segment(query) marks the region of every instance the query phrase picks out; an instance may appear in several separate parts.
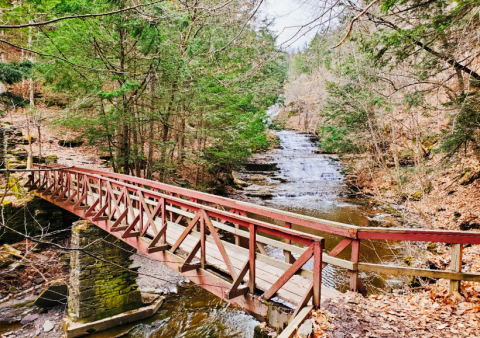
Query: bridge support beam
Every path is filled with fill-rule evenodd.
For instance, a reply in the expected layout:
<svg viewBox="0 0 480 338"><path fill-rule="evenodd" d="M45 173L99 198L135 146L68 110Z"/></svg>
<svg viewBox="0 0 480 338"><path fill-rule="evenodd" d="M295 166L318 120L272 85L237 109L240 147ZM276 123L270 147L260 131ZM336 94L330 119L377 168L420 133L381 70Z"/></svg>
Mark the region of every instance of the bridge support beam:
<svg viewBox="0 0 480 338"><path fill-rule="evenodd" d="M86 323L113 316L143 306L141 294L137 287L136 280L137 274L128 271L128 267L131 263L132 248L126 244L88 221L73 222L72 237L72 248L77 249L71 253L71 265L70 286L68 302L69 317L73 321Z"/></svg>

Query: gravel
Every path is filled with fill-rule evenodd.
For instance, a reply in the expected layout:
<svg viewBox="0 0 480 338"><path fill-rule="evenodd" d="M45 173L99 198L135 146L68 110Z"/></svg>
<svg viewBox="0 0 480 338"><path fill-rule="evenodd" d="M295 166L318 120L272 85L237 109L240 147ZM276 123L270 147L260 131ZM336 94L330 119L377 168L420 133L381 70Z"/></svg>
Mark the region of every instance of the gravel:
<svg viewBox="0 0 480 338"><path fill-rule="evenodd" d="M140 291L150 293L163 294L177 293L177 287L190 281L178 273L162 264L161 262L151 259L140 252L132 256L133 260L133 264L140 267L138 270L139 274L137 281Z"/></svg>

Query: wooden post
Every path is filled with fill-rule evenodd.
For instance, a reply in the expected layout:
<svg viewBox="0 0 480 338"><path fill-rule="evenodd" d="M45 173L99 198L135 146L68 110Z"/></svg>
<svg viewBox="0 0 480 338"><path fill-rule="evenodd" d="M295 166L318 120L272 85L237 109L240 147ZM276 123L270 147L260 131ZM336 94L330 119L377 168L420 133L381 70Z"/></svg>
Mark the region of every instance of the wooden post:
<svg viewBox="0 0 480 338"><path fill-rule="evenodd" d="M254 294L255 290L255 271L256 261L255 263L256 257L256 230L257 226L254 224L250 224L249 229L250 234L249 247L249 290L251 294Z"/></svg>
<svg viewBox="0 0 480 338"><path fill-rule="evenodd" d="M240 246L241 246L240 240L240 236L236 235L234 235L235 243L235 245ZM235 229L239 229L240 228L238 224L236 224L234 225Z"/></svg>
<svg viewBox="0 0 480 338"><path fill-rule="evenodd" d="M462 268L462 257L463 245L461 244L452 244L451 249L451 259L450 270L456 272L461 272ZM460 291L461 281L459 280L450 280L449 288L449 292L451 295L455 291L459 292Z"/></svg>
<svg viewBox="0 0 480 338"><path fill-rule="evenodd" d="M295 260L291 252L286 250L284 250L285 262L290 263L288 264L292 264L296 261ZM285 228L291 229L291 223L287 222L285 222ZM285 239L285 243L287 244L291 244L291 240L287 239Z"/></svg>
<svg viewBox="0 0 480 338"><path fill-rule="evenodd" d="M313 305L316 309L320 308L321 300L321 293L322 271L322 256L324 243L324 239L320 242L315 242L314 245L313 256L314 256L313 279Z"/></svg>
<svg viewBox="0 0 480 338"><path fill-rule="evenodd" d="M161 214L162 228L165 227L167 227L167 220L166 203L166 199L164 198L162 198L161 203ZM167 242L167 237L166 232L165 230L165 234L161 239L160 243L162 244L166 244ZM152 218L155 219L155 215L152 215ZM153 223L151 226L155 226ZM148 205L145 206L148 208Z"/></svg>
<svg viewBox="0 0 480 338"><path fill-rule="evenodd" d="M205 219L202 214L202 216L200 219L200 228L201 248L201 255L200 253L201 259L201 268L204 269L205 269L206 256L206 242L205 223ZM201 212L200 210L197 212Z"/></svg>
<svg viewBox="0 0 480 338"><path fill-rule="evenodd" d="M359 287L358 274L358 269L356 270L350 270L349 269L348 274L350 278L350 291L352 291L357 292ZM357 263L359 262L360 240L356 239L355 238L352 242L351 262L353 263Z"/></svg>

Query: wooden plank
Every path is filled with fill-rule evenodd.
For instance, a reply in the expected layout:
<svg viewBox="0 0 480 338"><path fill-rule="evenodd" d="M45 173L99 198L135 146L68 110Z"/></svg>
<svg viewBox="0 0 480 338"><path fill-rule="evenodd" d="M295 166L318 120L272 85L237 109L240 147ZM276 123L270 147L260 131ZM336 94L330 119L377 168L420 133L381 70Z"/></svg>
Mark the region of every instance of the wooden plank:
<svg viewBox="0 0 480 338"><path fill-rule="evenodd" d="M273 283L272 279L278 274L278 270L267 265L263 265L264 270L262 269L262 265L257 262L256 271L256 287L261 290L264 291L268 290ZM296 285L293 281L277 292L277 296L282 299L293 304L297 304L301 299L306 288L305 286ZM207 263L223 271L229 273L218 251L215 254L216 247L212 240L210 243L207 236ZM190 252L192 244L195 240L195 233L193 233L187 237L182 245L185 245L184 251ZM232 256L232 263L239 272L244 263L245 262L240 260L239 255ZM247 260L247 255L241 257L241 258ZM171 229L170 235L174 232L173 227ZM168 238L169 241L176 239L174 238ZM246 277L243 281L249 281ZM293 276L300 278L299 276Z"/></svg>
<svg viewBox="0 0 480 338"><path fill-rule="evenodd" d="M248 291L248 288L245 287L240 289L241 290L239 293L239 287L243 280L250 267L250 260L248 260L243 267L234 281L231 288L229 290L225 291L225 298L228 299L232 299L238 296L246 294L242 292Z"/></svg>
<svg viewBox="0 0 480 338"><path fill-rule="evenodd" d="M452 244L451 249L451 259L450 270L456 272L461 272L462 266L462 261L463 245L461 244ZM449 293L452 294L456 291L458 292L460 291L461 281L459 280L452 280L451 278L449 285Z"/></svg>
<svg viewBox="0 0 480 338"><path fill-rule="evenodd" d="M358 270L349 270L348 273L350 280L350 291L357 292L359 287L358 272ZM351 244L352 248L351 255L351 261L354 263L358 263L359 261L360 245L360 240L352 240Z"/></svg>
<svg viewBox="0 0 480 338"><path fill-rule="evenodd" d="M292 319L296 317L301 310L306 306L307 306L309 302L313 295L313 280L308 289L300 303L298 305L292 316Z"/></svg>
<svg viewBox="0 0 480 338"><path fill-rule="evenodd" d="M192 261L195 257L197 253L201 248L201 244L202 240L200 239L199 239L185 259L184 263L179 268L179 272L184 272L189 271L193 269L204 268L201 264L191 264Z"/></svg>
<svg viewBox="0 0 480 338"><path fill-rule="evenodd" d="M386 274L389 275L398 275L413 276L434 278L441 279L447 279L462 280L469 281L480 282L480 273L453 272L451 271L437 270L414 268L383 265L366 263L359 263L358 266L359 271L368 271Z"/></svg>
<svg viewBox="0 0 480 338"><path fill-rule="evenodd" d="M201 249L200 253L201 267L205 269L206 263L206 239L205 218L206 214L202 211L202 215L200 218L200 237ZM200 214L200 210L198 213ZM163 224L163 219L162 222Z"/></svg>
<svg viewBox="0 0 480 338"><path fill-rule="evenodd" d="M313 308L313 306L305 306L305 307L301 309L297 315L291 320L290 321L288 325L282 332L278 337L279 338L290 338L294 337L296 331L309 315Z"/></svg>
<svg viewBox="0 0 480 338"><path fill-rule="evenodd" d="M200 212L198 212L195 217L190 224L189 224L187 228L185 228L182 234L172 246L171 250L169 250L173 253L179 247L182 242L187 236L196 224L199 219L201 215Z"/></svg>
<svg viewBox="0 0 480 338"><path fill-rule="evenodd" d="M249 277L249 287L250 293L254 294L255 292L256 269L256 249L255 245L257 244L256 239L256 228L255 224L251 224L249 230L250 234L249 245L249 272L250 270Z"/></svg>
<svg viewBox="0 0 480 338"><path fill-rule="evenodd" d="M261 253L268 256L268 253L265 248L263 244L259 242L256 242L256 245L260 252ZM234 243L237 245L239 244Z"/></svg>
<svg viewBox="0 0 480 338"><path fill-rule="evenodd" d="M292 264L294 263L295 259L292 254L291 251L287 250L284 249L283 251L285 259L285 262ZM290 229L292 224L289 222L285 222L285 228L289 228ZM291 240L287 239L285 241L286 244L291 244Z"/></svg>
<svg viewBox="0 0 480 338"><path fill-rule="evenodd" d="M313 293L312 300L314 308L318 309L320 307L321 297L321 293L322 271L322 254L324 243L322 242L315 242L313 245L313 252L314 264L313 271L314 275L313 282Z"/></svg>
<svg viewBox="0 0 480 338"><path fill-rule="evenodd" d="M352 239L348 238L345 238L337 244L334 249L333 249L329 252L329 256L334 257L338 256L346 247L352 243Z"/></svg>
<svg viewBox="0 0 480 338"><path fill-rule="evenodd" d="M422 230L401 229L389 228L367 228L358 233L358 239L364 239L402 241L434 242L445 243L478 244L480 244L480 232L452 231Z"/></svg>

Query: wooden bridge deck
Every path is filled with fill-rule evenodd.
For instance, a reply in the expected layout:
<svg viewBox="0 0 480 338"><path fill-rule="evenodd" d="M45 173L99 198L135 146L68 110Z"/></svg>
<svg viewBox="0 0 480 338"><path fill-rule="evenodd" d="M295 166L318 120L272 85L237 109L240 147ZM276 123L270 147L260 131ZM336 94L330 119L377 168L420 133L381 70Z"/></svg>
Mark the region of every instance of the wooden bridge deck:
<svg viewBox="0 0 480 338"><path fill-rule="evenodd" d="M270 289L275 282L293 265L260 253L257 247L255 271L256 278L255 280L256 288L264 292ZM308 277L297 275L292 276L275 295L281 303L287 302L286 306L295 309L311 286L311 279L313 275L311 271L303 270ZM196 214L171 206L166 206L166 210L172 220L167 220L166 243L171 247L177 242L185 230L185 226L180 225L181 221L191 222ZM206 235L205 268L222 273L221 277L231 283L230 272L214 239L211 235ZM234 244L227 241L221 240L222 244L238 276L249 257L249 249ZM191 230L180 245L177 252L179 256L185 257L192 252L201 235L199 231ZM257 245L265 241L275 247L285 247L284 243L270 238L259 236ZM125 220L125 224L131 224L136 216L140 214L138 208L132 207ZM336 297L338 291L322 286L322 297L327 298ZM232 227L212 219L212 224L217 228L232 232ZM162 219L158 215L153 218L157 232L162 226ZM87 199L87 204L91 205L99 196L95 193ZM197 252L192 263L199 262L201 258L201 253ZM154 208L158 205L158 201L144 200ZM155 233L153 228L146 231L153 238ZM120 204L119 208L120 214L126 210L124 206ZM249 277L247 274L242 280L247 285ZM305 249L298 247L297 252L304 253ZM138 200L137 196L131 196L131 200ZM147 220L148 216L143 212L143 219ZM175 223L173 220L174 215L178 216ZM259 246L265 254L264 247ZM236 233L243 233L240 229ZM114 193L119 196L119 191ZM249 236L244 234L244 238Z"/></svg>
<svg viewBox="0 0 480 338"><path fill-rule="evenodd" d="M389 228L370 228L353 226L295 214L129 176L80 168L64 168L58 166L39 166L32 171L26 186L38 196L62 207L91 222L149 256L180 272L185 276L209 291L242 307L247 311L266 318L269 310L269 300L275 299L287 302L289 307L296 308L294 315L310 301L314 307L320 307L320 297L332 297L336 295L336 291L321 287L321 270L327 263L347 269L350 277L350 289L356 291L363 288L358 275L359 271L374 271L378 273L451 279L451 288L459 288L459 280L480 281L480 273L461 273L461 244L480 244L480 233L476 232ZM459 258L450 271L444 271L364 263L359 262L361 239L372 239L452 243L452 257ZM292 229L292 224L334 234L344 238L328 254L323 252L324 238ZM285 261L269 257L263 245L269 245L284 251ZM351 247L351 259L347 260L336 258L346 247ZM303 267L310 259L314 269L308 270ZM226 240L225 234L230 234L231 241ZM291 253L300 255L296 260Z"/></svg>

